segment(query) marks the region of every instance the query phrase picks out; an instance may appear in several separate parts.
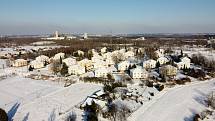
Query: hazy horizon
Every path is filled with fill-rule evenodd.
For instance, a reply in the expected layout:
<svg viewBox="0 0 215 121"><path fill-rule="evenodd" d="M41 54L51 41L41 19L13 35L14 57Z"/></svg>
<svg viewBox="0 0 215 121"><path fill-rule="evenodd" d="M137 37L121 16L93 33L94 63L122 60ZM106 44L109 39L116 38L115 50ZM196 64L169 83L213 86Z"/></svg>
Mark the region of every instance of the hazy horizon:
<svg viewBox="0 0 215 121"><path fill-rule="evenodd" d="M26 35L31 34L50 34L57 30L61 33L82 33L109 34L111 33L116 34L163 33L215 33L215 18L214 9L215 1L213 0L164 0L120 0L116 1L112 0L105 1L97 0L88 1L84 0L63 0L59 1L55 0L43 0L45 1L31 0L15 0L11 1L7 0L2 0L0 6L0 13L1 17L0 22L0 35L6 35L13 34L17 35L22 34Z"/></svg>

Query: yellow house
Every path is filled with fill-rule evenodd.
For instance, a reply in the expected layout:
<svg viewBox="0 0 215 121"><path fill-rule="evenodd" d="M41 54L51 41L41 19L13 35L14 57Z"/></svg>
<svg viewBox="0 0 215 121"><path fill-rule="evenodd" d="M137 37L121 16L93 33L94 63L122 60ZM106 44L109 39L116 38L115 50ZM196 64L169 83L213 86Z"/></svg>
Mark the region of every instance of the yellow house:
<svg viewBox="0 0 215 121"><path fill-rule="evenodd" d="M167 65L160 68L160 74L163 76L176 76L177 72L177 68L173 66L169 65Z"/></svg>
<svg viewBox="0 0 215 121"><path fill-rule="evenodd" d="M22 59L18 59L14 61L13 64L14 67L20 67L28 65L27 64L27 60Z"/></svg>
<svg viewBox="0 0 215 121"><path fill-rule="evenodd" d="M84 60L78 61L78 65L83 66L81 67L86 67L87 70L89 70L93 68L93 64L91 60L87 59L82 59Z"/></svg>

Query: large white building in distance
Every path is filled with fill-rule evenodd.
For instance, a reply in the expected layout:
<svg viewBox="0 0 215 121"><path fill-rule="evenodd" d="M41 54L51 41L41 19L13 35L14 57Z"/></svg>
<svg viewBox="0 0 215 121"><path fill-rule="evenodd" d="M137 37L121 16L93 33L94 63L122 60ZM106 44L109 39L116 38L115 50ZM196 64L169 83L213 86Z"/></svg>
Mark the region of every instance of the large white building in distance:
<svg viewBox="0 0 215 121"><path fill-rule="evenodd" d="M56 31L54 35L54 37L43 38L41 39L50 40L62 40L66 39L69 40L77 38L74 36L66 36L60 37L58 33L58 31Z"/></svg>

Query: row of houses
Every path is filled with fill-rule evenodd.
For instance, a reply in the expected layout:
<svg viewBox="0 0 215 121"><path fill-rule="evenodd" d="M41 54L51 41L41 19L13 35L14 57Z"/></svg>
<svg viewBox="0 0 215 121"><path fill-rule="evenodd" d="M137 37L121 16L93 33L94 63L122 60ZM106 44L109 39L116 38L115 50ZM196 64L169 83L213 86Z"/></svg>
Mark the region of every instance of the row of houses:
<svg viewBox="0 0 215 121"><path fill-rule="evenodd" d="M159 62L160 65L166 64L167 63L171 61L172 61L172 60L164 56L161 57L156 60L158 61L151 59L150 59L146 61L143 62L143 67L147 69L151 69L155 68L157 63ZM180 57L180 62L174 62L174 63L178 69L189 68L190 68L190 66L191 60L187 57L182 57L181 59Z"/></svg>
<svg viewBox="0 0 215 121"><path fill-rule="evenodd" d="M157 54L158 52L160 57L156 60L151 59L141 62L130 61L133 60L131 59L135 60L135 55L133 51L127 51L124 49L116 50L112 52L107 52L107 48L105 47L101 49L101 53L96 52L94 49L92 50L93 56L91 59L84 58L83 60L77 61L75 57L71 57L65 58L65 54L63 53L59 53L55 55L56 56L50 58L46 56L42 55L37 57L35 60L31 61L29 65L30 65L34 68L37 69L45 67L48 63L52 63L53 60L60 60L68 66L68 74L73 75L80 75L84 74L88 72L93 72L95 77L100 77L107 78L107 75L112 73L129 71L129 75L134 79L141 79L148 78L148 74L147 70L156 68L158 61L161 66L171 61L170 57L164 55L164 50L160 49L156 51ZM176 67L169 65L164 66L160 69L159 69L161 74L166 75L170 75L168 76L174 75L177 73L177 69L190 68L190 59L187 57L182 57L180 62L174 62L174 63ZM28 65L27 60L22 59L18 59L14 61L13 66L18 67ZM122 60L120 62L116 63L113 58L114 56L118 57L119 55ZM83 51L76 51L83 55Z"/></svg>

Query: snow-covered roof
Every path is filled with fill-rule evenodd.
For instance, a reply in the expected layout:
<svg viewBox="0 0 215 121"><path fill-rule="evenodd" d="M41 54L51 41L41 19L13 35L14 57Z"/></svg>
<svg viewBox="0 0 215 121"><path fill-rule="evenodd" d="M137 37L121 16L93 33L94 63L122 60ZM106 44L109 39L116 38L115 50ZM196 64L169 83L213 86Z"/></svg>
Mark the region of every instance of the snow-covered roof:
<svg viewBox="0 0 215 121"><path fill-rule="evenodd" d="M111 67L107 67L107 70L110 72L116 72L117 70L115 66L109 66Z"/></svg>
<svg viewBox="0 0 215 121"><path fill-rule="evenodd" d="M130 61L123 61L121 62L117 65L121 65L126 64L124 65L130 64Z"/></svg>
<svg viewBox="0 0 215 121"><path fill-rule="evenodd" d="M135 68L130 70L132 74L133 73L142 72L146 73L148 72L144 69L142 68L144 67L138 66Z"/></svg>
<svg viewBox="0 0 215 121"><path fill-rule="evenodd" d="M170 60L166 57L162 56L161 58L160 56L157 60L159 61L160 60L168 60L166 61Z"/></svg>
<svg viewBox="0 0 215 121"><path fill-rule="evenodd" d="M62 58L63 59L65 55L65 53L59 53L55 55L54 58L56 60Z"/></svg>
<svg viewBox="0 0 215 121"><path fill-rule="evenodd" d="M40 61L44 61L49 59L49 57L44 55L41 55L35 58L37 59L34 60Z"/></svg>
<svg viewBox="0 0 215 121"><path fill-rule="evenodd" d="M42 61L34 60L30 62L30 66L31 65L44 64Z"/></svg>
<svg viewBox="0 0 215 121"><path fill-rule="evenodd" d="M27 61L28 60L22 59L17 59L14 61L19 62Z"/></svg>
<svg viewBox="0 0 215 121"><path fill-rule="evenodd" d="M156 63L156 61L152 59L149 59L149 60L142 62L145 63Z"/></svg>
<svg viewBox="0 0 215 121"><path fill-rule="evenodd" d="M72 70L76 70L85 69L85 68L81 66L76 64L77 65L73 65L69 66L69 69Z"/></svg>
<svg viewBox="0 0 215 121"><path fill-rule="evenodd" d="M70 58L63 59L63 62L66 63L67 66L70 66L76 64L76 59L74 58L68 57Z"/></svg>
<svg viewBox="0 0 215 121"><path fill-rule="evenodd" d="M103 67L101 68L99 68L94 71L97 72L102 72L109 73L109 70L107 68Z"/></svg>
<svg viewBox="0 0 215 121"><path fill-rule="evenodd" d="M93 94L93 95L100 96L105 94L104 90L99 90L94 93Z"/></svg>

